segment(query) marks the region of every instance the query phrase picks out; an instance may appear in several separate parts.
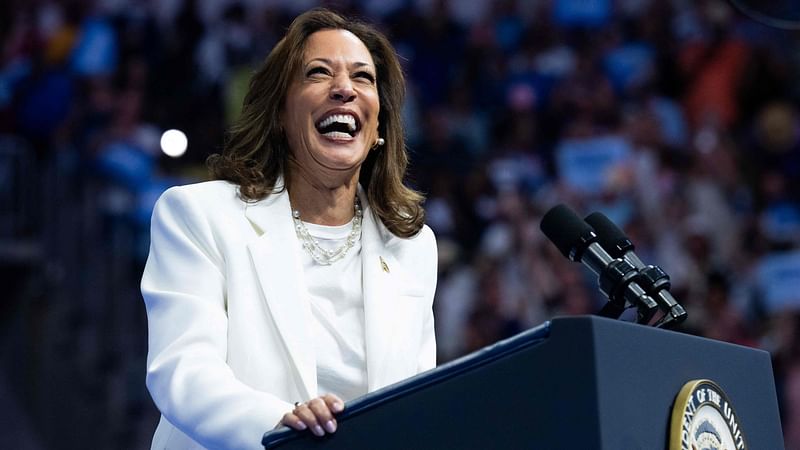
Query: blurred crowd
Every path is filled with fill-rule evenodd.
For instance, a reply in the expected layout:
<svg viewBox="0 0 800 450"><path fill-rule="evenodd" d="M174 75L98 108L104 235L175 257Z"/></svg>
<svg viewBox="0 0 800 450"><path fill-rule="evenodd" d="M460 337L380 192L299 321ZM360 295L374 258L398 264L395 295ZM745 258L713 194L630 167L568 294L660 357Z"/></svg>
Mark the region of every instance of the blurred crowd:
<svg viewBox="0 0 800 450"><path fill-rule="evenodd" d="M147 327L137 285L147 252L149 220L155 198L169 186L206 179L205 157L222 149L226 127L236 118L252 69L264 58L296 13L321 4L375 23L388 34L404 63L408 86L404 117L411 160L409 183L427 194L427 221L438 237L440 274L435 307L440 362L451 360L559 315L594 314L604 304L591 273L564 258L539 230L540 217L553 205L564 202L583 214L601 210L627 232L644 262L658 264L671 276L672 292L690 313L683 332L768 350L772 356L787 448L800 448L800 83L800 34L760 24L722 0L450 0L352 0L348 1L212 0L10 0L0 6L0 262L5 291L0 309L0 396L15 405L16 440L31 448L100 437L103 448L146 448L157 417L143 385ZM160 138L166 129L180 129L188 138L188 151L178 159L161 153Z"/></svg>

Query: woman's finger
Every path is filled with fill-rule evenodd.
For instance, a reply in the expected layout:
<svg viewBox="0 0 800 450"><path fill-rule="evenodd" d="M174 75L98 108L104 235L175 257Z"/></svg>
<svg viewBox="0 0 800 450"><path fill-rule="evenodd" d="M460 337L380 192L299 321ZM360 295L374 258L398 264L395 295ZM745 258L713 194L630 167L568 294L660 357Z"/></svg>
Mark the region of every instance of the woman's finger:
<svg viewBox="0 0 800 450"><path fill-rule="evenodd" d="M333 413L337 413L341 412L344 408L344 402L337 396L333 394L326 394L321 397L325 402L328 406L328 407Z"/></svg>
<svg viewBox="0 0 800 450"><path fill-rule="evenodd" d="M316 415L314 413L310 408L308 404L301 404L296 407L292 412L301 420L302 420L312 433L318 436L321 436L325 434L324 430L317 419Z"/></svg>
<svg viewBox="0 0 800 450"><path fill-rule="evenodd" d="M307 404L316 417L318 422L324 427L325 431L332 433L336 431L337 425L332 413L325 400L319 397L312 400Z"/></svg>
<svg viewBox="0 0 800 450"><path fill-rule="evenodd" d="M285 414L278 425L284 425L300 431L307 429L307 425L296 415L291 412Z"/></svg>

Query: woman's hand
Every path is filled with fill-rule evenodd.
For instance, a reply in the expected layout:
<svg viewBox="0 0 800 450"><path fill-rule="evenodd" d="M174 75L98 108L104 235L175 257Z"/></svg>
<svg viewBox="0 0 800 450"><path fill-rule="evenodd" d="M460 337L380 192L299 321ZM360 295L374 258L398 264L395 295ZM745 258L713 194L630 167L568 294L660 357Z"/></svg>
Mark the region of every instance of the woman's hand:
<svg viewBox="0 0 800 450"><path fill-rule="evenodd" d="M334 414L341 412L344 408L344 403L338 396L331 394L327 394L303 403L297 402L294 409L283 416L278 426L284 425L297 430L302 430L309 429L315 436L322 436L326 433L334 433L337 428L337 424Z"/></svg>

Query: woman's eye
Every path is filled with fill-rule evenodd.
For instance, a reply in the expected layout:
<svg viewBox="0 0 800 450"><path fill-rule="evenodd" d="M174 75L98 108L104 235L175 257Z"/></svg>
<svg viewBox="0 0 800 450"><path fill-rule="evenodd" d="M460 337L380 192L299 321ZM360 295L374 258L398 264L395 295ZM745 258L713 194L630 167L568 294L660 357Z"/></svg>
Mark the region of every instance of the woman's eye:
<svg viewBox="0 0 800 450"><path fill-rule="evenodd" d="M375 78L371 73L362 71L355 74L356 78L362 78L369 81L370 83L374 83L375 82Z"/></svg>
<svg viewBox="0 0 800 450"><path fill-rule="evenodd" d="M310 69L309 69L306 75L306 76L310 77L314 75L320 74L325 75L329 74L328 70L323 67L314 67Z"/></svg>

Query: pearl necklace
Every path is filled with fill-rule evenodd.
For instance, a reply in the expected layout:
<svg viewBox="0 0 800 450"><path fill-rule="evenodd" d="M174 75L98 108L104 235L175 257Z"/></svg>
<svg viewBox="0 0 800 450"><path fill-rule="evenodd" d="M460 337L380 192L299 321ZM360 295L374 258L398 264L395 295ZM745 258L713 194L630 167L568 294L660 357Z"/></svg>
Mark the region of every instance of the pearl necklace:
<svg viewBox="0 0 800 450"><path fill-rule="evenodd" d="M297 235L301 241L304 248L316 262L322 265L330 265L340 259L342 259L360 237L362 215L361 204L357 195L354 205L354 212L353 227L342 246L332 250L328 250L321 247L319 243L309 232L307 228L300 218L300 214L298 210L292 208L292 215Z"/></svg>

